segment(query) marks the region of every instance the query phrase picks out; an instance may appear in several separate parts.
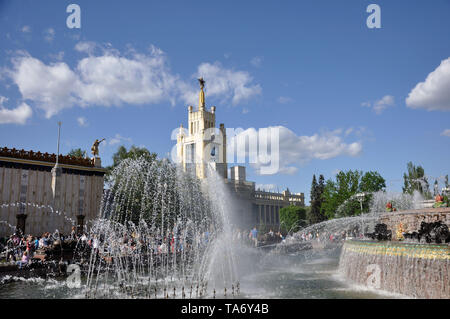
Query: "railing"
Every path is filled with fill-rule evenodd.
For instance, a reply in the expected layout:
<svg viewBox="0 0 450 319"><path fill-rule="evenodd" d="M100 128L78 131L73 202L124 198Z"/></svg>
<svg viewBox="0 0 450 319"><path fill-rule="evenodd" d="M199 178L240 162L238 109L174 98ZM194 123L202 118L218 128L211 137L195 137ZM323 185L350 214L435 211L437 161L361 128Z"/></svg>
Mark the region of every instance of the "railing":
<svg viewBox="0 0 450 319"><path fill-rule="evenodd" d="M56 154L43 153L39 152L20 150L14 148L10 149L6 147L0 149L0 156L5 157L20 159L32 160L46 162L56 163ZM94 164L91 159L79 157L59 155L58 163L63 164L81 166L94 167Z"/></svg>
<svg viewBox="0 0 450 319"><path fill-rule="evenodd" d="M287 196L277 193L264 192L260 191L256 191L255 194L255 198L260 199L276 200L280 201L299 202L303 202L303 197L299 196Z"/></svg>

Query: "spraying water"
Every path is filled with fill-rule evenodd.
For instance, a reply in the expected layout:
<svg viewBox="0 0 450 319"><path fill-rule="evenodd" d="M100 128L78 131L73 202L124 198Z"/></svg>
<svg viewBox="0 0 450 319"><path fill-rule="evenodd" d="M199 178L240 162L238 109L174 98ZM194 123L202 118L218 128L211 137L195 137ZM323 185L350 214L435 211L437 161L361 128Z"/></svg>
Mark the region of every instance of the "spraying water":
<svg viewBox="0 0 450 319"><path fill-rule="evenodd" d="M231 199L228 195L224 183L213 171L209 171L208 179L200 181L191 173L185 173L178 167L165 160L152 162L140 159L123 161L112 173L113 185L107 193L102 204L101 218L95 222L89 234L93 241L87 277L86 297L109 298L117 296L117 292L120 297L169 298L199 298L210 295L229 292L230 295L238 285L236 273L233 246L228 244L232 234L229 222L229 204Z"/></svg>

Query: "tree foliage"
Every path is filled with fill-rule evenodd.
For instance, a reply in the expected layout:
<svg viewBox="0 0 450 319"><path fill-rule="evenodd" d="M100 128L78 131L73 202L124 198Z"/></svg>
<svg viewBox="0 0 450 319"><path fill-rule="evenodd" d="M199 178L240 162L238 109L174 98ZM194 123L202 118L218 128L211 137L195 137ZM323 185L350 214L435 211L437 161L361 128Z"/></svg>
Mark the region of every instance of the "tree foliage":
<svg viewBox="0 0 450 319"><path fill-rule="evenodd" d="M345 172L341 171L336 176L336 180L329 179L325 184L324 190L322 194L321 212L325 218L332 219L336 217L351 216L355 216L367 211L372 197L371 193L386 189L385 179L377 172L369 171L364 174L362 171L354 171L350 170ZM359 193L365 193L364 197L359 198L355 195Z"/></svg>
<svg viewBox="0 0 450 319"><path fill-rule="evenodd" d="M85 158L87 154L87 151L83 150L80 148L75 148L77 149L72 149L66 154L69 156L71 156L81 158Z"/></svg>
<svg viewBox="0 0 450 319"><path fill-rule="evenodd" d="M403 176L404 180L403 193L412 194L416 191L423 195L427 199L431 198L431 194L429 188L429 184L425 174L424 168L421 166L416 166L411 162L407 162L407 172Z"/></svg>
<svg viewBox="0 0 450 319"><path fill-rule="evenodd" d="M310 201L310 205L311 203L310 209L308 213L308 220L309 224L312 224L320 222L326 219L322 209L323 198L323 194L325 189L325 180L323 175L319 175L319 182L317 183L315 174L313 177L310 195L311 200Z"/></svg>
<svg viewBox="0 0 450 319"><path fill-rule="evenodd" d="M293 231L297 231L301 227L306 226L307 222L306 209L302 207L292 205L285 207L281 208L279 212L280 216L280 225L282 232L287 233Z"/></svg>
<svg viewBox="0 0 450 319"><path fill-rule="evenodd" d="M154 162L157 158L157 154L149 151L148 149L144 148L137 147L133 145L128 151L125 146L120 146L117 151L117 152L113 154L113 164L107 167L106 180L109 181L110 179L111 173L123 160L128 159L137 159L141 158L150 163Z"/></svg>

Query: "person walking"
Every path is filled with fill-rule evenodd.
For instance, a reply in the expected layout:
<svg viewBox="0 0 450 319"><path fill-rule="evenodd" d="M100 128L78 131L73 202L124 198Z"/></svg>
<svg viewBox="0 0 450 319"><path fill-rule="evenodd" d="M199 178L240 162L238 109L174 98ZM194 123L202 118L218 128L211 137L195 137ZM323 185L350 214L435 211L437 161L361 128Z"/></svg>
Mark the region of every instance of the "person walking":
<svg viewBox="0 0 450 319"><path fill-rule="evenodd" d="M256 248L257 247L258 241L257 237L258 233L257 229L256 228L255 226L251 231L250 233L251 237L251 238L254 242Z"/></svg>

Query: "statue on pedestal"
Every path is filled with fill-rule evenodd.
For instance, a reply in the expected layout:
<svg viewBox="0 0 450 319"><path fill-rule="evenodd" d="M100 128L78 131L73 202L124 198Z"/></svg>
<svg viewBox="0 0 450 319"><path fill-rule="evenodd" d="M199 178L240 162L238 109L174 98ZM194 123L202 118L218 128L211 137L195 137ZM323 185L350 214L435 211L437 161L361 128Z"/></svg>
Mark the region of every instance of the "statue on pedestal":
<svg viewBox="0 0 450 319"><path fill-rule="evenodd" d="M205 82L203 78L202 77L198 79L200 86L200 90L201 88L199 95L199 108L205 107L205 95L203 90L204 88Z"/></svg>
<svg viewBox="0 0 450 319"><path fill-rule="evenodd" d="M91 152L95 158L96 157L99 155L99 144L106 139L104 137L103 139L99 141L100 140L96 139L91 148Z"/></svg>
<svg viewBox="0 0 450 319"><path fill-rule="evenodd" d="M401 241L405 239L404 236L405 231L406 233L406 228L404 226L402 222L401 222L397 225L396 230L396 236L398 241Z"/></svg>

